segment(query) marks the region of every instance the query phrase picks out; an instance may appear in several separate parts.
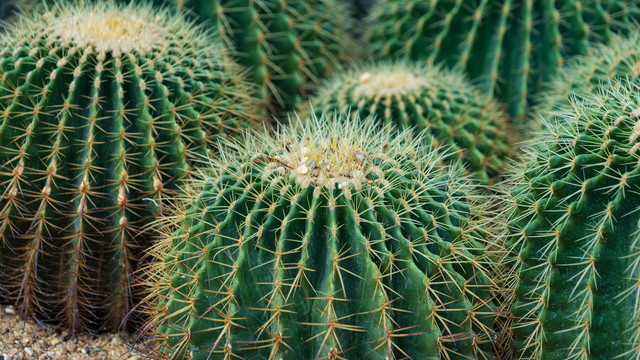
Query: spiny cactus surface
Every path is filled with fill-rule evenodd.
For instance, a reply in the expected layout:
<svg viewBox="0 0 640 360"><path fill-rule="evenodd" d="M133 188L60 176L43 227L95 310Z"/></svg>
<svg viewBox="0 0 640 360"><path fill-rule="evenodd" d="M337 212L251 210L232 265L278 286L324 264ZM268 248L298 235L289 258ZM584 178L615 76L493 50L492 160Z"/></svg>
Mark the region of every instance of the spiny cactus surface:
<svg viewBox="0 0 640 360"><path fill-rule="evenodd" d="M338 74L329 82L319 89L312 101L316 114L340 112L362 117L375 116L380 124L396 126L400 129L412 128L419 132L426 128L425 141L447 146L459 158L463 159L464 165L475 177L485 183L495 180L502 172L509 149L509 127L506 115L495 101L472 86L461 76L436 67L400 62L394 62L365 66L357 70L351 70Z"/></svg>
<svg viewBox="0 0 640 360"><path fill-rule="evenodd" d="M178 3L195 13L203 20L208 20L226 41L228 47L240 63L250 69L251 78L259 86L261 94L273 116L292 109L310 94L321 79L342 63L348 60L354 49L354 42L350 36L349 6L341 0L188 0Z"/></svg>
<svg viewBox="0 0 640 360"><path fill-rule="evenodd" d="M147 326L154 331L160 356L173 359L241 358L246 359L492 359L494 304L492 296L484 226L485 199L467 180L460 165L443 165L440 153L420 143L409 130L396 139L391 129L380 130L375 123L333 119L309 119L306 126L296 124L281 130L271 139L267 135L251 136L224 151L225 156L201 172L200 180L194 180L172 215L159 221L163 236L151 253L160 261L149 268L156 287L148 301L153 315Z"/></svg>
<svg viewBox="0 0 640 360"><path fill-rule="evenodd" d="M640 200L640 101L637 95L640 89L637 85L627 81L606 86L601 94L588 96L574 101L574 109L565 111L547 124L550 136L529 147L526 161L513 170L506 189L508 193L506 209L510 254L506 262L515 270L510 280L514 287L512 330L515 341L516 359L640 359L640 311L638 305L640 294L640 213L637 208Z"/></svg>
<svg viewBox="0 0 640 360"><path fill-rule="evenodd" d="M546 85L540 96L541 100L534 113L535 116L543 115L549 111L560 111L571 105L569 100L572 93L583 94L600 91L601 86L608 86L610 80L618 78L628 78L635 81L640 75L640 49L637 45L640 41L640 34L636 32L627 37L614 37L609 45L601 45L593 49L586 55L577 57L565 66L558 77Z"/></svg>
<svg viewBox="0 0 640 360"><path fill-rule="evenodd" d="M206 35L180 17L142 7L89 3L85 5L60 5L26 18L0 38L0 301L18 303L23 315L53 321L74 330L117 330L138 295L130 287L141 249L148 245L149 235L140 228L162 210L163 198L174 189L173 181L186 175L194 159L208 154L207 146L246 125L249 84L241 80L237 70L218 47L205 42Z"/></svg>
<svg viewBox="0 0 640 360"><path fill-rule="evenodd" d="M375 5L369 18L371 24L367 38L374 56L394 56L425 60L429 63L441 63L463 70L489 93L494 94L509 105L509 112L518 124L522 123L529 106L535 103L535 96L540 90L542 83L558 75L558 70L565 58L578 54L585 54L593 43L608 43L614 34L628 34L637 29L636 23L640 18L640 0L592 0L588 1L522 0L469 0L382 0Z"/></svg>

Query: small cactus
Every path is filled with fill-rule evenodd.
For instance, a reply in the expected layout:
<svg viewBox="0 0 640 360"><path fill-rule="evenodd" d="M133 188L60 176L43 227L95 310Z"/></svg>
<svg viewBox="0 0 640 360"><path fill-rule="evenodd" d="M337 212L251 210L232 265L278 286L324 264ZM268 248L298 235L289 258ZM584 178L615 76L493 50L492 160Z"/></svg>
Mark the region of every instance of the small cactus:
<svg viewBox="0 0 640 360"><path fill-rule="evenodd" d="M507 194L504 220L510 252L505 263L511 265L512 273L506 272L507 283L512 283L514 299L509 302L513 315L511 328L515 341L516 359L640 359L640 310L638 306L640 295L640 211L640 112L639 85L624 80L602 87L598 94L572 100L573 109L567 109L545 124L550 134L529 146L524 162L512 169L504 190Z"/></svg>
<svg viewBox="0 0 640 360"><path fill-rule="evenodd" d="M193 180L172 214L159 220L160 240L151 253L159 261L147 268L156 287L146 302L152 315L145 329L155 334L157 354L164 358L201 360L215 358L272 359L491 359L495 312L486 246L486 198L467 180L459 164L443 165L441 153L417 140L409 130L398 136L388 128L380 129L374 122L334 118L308 119L305 126L295 122L275 135L249 135L243 142L222 149L223 156Z"/></svg>
<svg viewBox="0 0 640 360"><path fill-rule="evenodd" d="M143 6L94 3L70 5L60 3L46 12L25 17L0 38L0 265L0 301L18 303L23 315L51 321L73 330L117 330L138 296L130 286L143 248L147 246L151 236L141 228L161 212L164 198L175 189L174 180L184 177L198 158L208 154L208 146L246 126L252 111L248 95L250 88L218 45L206 43L207 35L181 18Z"/></svg>
<svg viewBox="0 0 640 360"><path fill-rule="evenodd" d="M581 1L485 0L464 1L432 0L380 0L374 6L369 17L370 24L367 36L374 56L394 56L426 61L430 64L442 63L465 71L471 79L477 81L487 93L494 94L509 106L508 111L519 125L523 123L529 106L535 103L535 96L539 93L542 83L555 77L565 58L579 54L585 54L593 43L608 43L614 34L629 34L638 29L636 23L640 18L640 0Z"/></svg>
<svg viewBox="0 0 640 360"><path fill-rule="evenodd" d="M465 167L479 180L485 183L494 181L502 172L509 149L509 127L507 117L498 104L488 96L483 94L466 81L462 76L434 67L403 62L395 62L372 65L338 74L329 82L320 88L311 103L317 114L337 112L350 113L364 118L373 114L380 124L390 124L402 129L412 128L420 131L427 128L425 139L428 143L433 142L447 147L463 160Z"/></svg>
<svg viewBox="0 0 640 360"><path fill-rule="evenodd" d="M349 7L341 0L186 0L177 2L197 15L203 20L208 20L226 41L228 48L235 56L240 64L248 68L252 79L259 87L260 94L272 115L277 115L293 108L307 98L321 79L350 57L355 44L350 35Z"/></svg>

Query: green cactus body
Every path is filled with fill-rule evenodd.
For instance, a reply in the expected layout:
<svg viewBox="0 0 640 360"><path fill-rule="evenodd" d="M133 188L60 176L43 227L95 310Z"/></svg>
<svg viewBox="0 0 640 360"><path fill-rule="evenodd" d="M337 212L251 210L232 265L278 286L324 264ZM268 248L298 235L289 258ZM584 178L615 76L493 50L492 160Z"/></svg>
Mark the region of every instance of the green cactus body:
<svg viewBox="0 0 640 360"><path fill-rule="evenodd" d="M509 149L509 136L507 116L496 102L472 86L460 76L435 67L400 62L396 63L374 65L336 75L333 79L320 89L312 101L312 105L317 113L350 112L353 116L358 115L362 117L373 116L382 124L395 126L401 129L413 128L420 131L428 127L428 132L424 132L426 142L432 142L447 147L464 161L464 166L479 180L485 183L495 180L502 172Z"/></svg>
<svg viewBox="0 0 640 360"><path fill-rule="evenodd" d="M152 317L148 324L157 338L159 355L173 359L243 358L248 359L441 359L492 359L494 308L485 246L485 229L479 216L487 203L464 178L461 166L441 166L441 155L418 142L409 131L394 139L391 130L378 131L375 123L332 119L308 119L306 126L297 124L279 131L274 138L250 136L196 181L172 215L161 221L163 236L152 253L160 260L150 268L156 287L150 298Z"/></svg>
<svg viewBox="0 0 640 360"><path fill-rule="evenodd" d="M228 134L237 133L248 121L245 96L235 93L251 87L238 78L237 70L217 47L200 40L208 34L200 34L180 17L174 17L143 7L93 4L55 7L48 12L26 18L0 38L0 270L0 301L18 303L24 315L54 321L73 330L117 330L137 296L130 287L141 250L148 245L151 235L141 228L161 211L163 199L175 188L173 181L186 175L194 161L208 153L207 145Z"/></svg>
<svg viewBox="0 0 640 360"><path fill-rule="evenodd" d="M611 84L601 95L582 98L574 101L575 110L568 110L546 125L551 135L528 148L527 160L510 176L506 190L509 194L506 208L510 254L507 263L513 265L514 300L511 306L513 317L512 331L515 338L516 358L548 360L565 359L640 359L640 313L637 302L640 295L640 242L638 205L640 201L640 103L637 96L638 86L629 82Z"/></svg>
<svg viewBox="0 0 640 360"><path fill-rule="evenodd" d="M371 26L367 37L374 55L397 56L426 60L430 63L441 63L463 70L489 93L494 94L509 105L509 112L518 124L522 123L529 106L535 102L535 95L540 92L541 84L557 75L564 58L586 53L593 42L608 43L614 33L627 34L636 29L635 23L640 17L640 0L589 1L515 0L478 0L470 1L416 0L382 0L374 8L370 16Z"/></svg>
<svg viewBox="0 0 640 360"><path fill-rule="evenodd" d="M544 92L540 94L541 101L534 111L534 115L538 116L556 110L561 111L571 105L569 99L572 92L583 94L599 91L601 84L608 85L609 80L617 78L629 78L635 80L640 76L640 51L637 46L640 39L640 34L634 33L628 37L614 37L610 44L599 46L590 51L588 55L576 57L563 69L558 77L546 85Z"/></svg>
<svg viewBox="0 0 640 360"><path fill-rule="evenodd" d="M348 6L339 0L295 0L291 1L271 0L187 0L183 6L199 15L202 20L209 20L226 40L228 47L240 63L248 68L252 79L258 86L267 106L272 114L277 115L283 111L290 110L308 96L318 82L334 68L348 59L354 48L354 43L348 34L350 25Z"/></svg>

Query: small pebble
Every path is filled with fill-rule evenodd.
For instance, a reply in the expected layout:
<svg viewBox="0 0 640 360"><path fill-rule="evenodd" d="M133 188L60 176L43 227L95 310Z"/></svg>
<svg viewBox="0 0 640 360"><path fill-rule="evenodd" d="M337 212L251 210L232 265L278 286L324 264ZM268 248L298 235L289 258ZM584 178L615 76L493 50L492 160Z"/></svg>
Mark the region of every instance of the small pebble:
<svg viewBox="0 0 640 360"><path fill-rule="evenodd" d="M10 315L14 315L16 314L15 309L11 306L5 308L5 313L6 313Z"/></svg>
<svg viewBox="0 0 640 360"><path fill-rule="evenodd" d="M27 355L32 356L33 356L34 352L33 351L30 347L26 347L25 349L24 347L24 351Z"/></svg>

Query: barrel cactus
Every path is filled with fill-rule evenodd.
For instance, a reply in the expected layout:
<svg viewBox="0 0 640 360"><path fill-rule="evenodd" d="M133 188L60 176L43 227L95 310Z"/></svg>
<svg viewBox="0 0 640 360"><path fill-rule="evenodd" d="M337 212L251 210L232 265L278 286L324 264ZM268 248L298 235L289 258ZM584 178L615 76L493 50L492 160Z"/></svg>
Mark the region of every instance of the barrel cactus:
<svg viewBox="0 0 640 360"><path fill-rule="evenodd" d="M541 84L557 75L564 58L586 53L593 43L608 43L615 33L628 34L636 29L636 21L640 19L640 0L583 1L483 0L468 2L460 0L453 1L435 0L381 0L374 7L369 18L371 23L367 37L374 55L397 56L425 60L430 63L441 62L465 71L473 79L483 86L484 90L497 96L509 106L509 112L518 124L522 124L529 105L535 102L535 95L540 92Z"/></svg>
<svg viewBox="0 0 640 360"><path fill-rule="evenodd" d="M408 131L397 137L389 128L380 130L375 123L332 118L309 118L305 125L295 122L273 135L250 135L241 143L224 148L222 160L212 160L212 165L193 181L171 215L160 219L161 236L151 253L158 260L147 269L155 286L145 306L152 313L146 330L155 334L157 354L162 358L183 359L235 358L252 359L441 359L493 359L493 323L495 312L487 251L486 200L464 176L460 165L442 165L442 154L421 142Z"/></svg>
<svg viewBox="0 0 640 360"><path fill-rule="evenodd" d="M151 236L142 227L162 211L164 198L175 189L174 180L185 176L193 164L208 153L208 146L246 126L251 112L250 85L238 75L242 72L222 53L221 46L205 42L207 35L179 17L144 6L93 3L85 5L61 5L23 19L0 38L0 270L0 301L18 303L23 315L51 321L73 330L116 330L139 294L130 287L142 248L147 246Z"/></svg>
<svg viewBox="0 0 640 360"><path fill-rule="evenodd" d="M312 103L317 114L336 112L351 113L352 116L359 115L364 118L371 115L375 116L380 124L396 126L401 129L413 128L419 131L428 128L425 139L428 143L433 142L446 146L464 161L464 165L476 178L486 183L495 180L502 172L509 149L509 128L507 116L496 102L471 85L461 76L433 66L400 62L394 62L363 66L356 70L350 70L336 75L319 90Z"/></svg>
<svg viewBox="0 0 640 360"><path fill-rule="evenodd" d="M240 63L248 68L252 79L258 86L262 97L271 114L280 116L285 110L290 110L310 94L321 79L344 61L348 60L354 49L354 42L350 36L349 5L340 0L178 0L178 4L196 14L215 28L226 41L228 47Z"/></svg>
<svg viewBox="0 0 640 360"><path fill-rule="evenodd" d="M573 100L573 109L566 110L547 124L550 136L529 147L525 163L515 168L507 183L506 224L510 251L507 263L512 265L513 273L507 273L507 283L515 284L511 308L513 313L512 326L517 359L640 359L640 312L637 301L640 296L640 232L640 214L637 210L640 202L640 111L639 86L625 80L602 88L601 93Z"/></svg>

